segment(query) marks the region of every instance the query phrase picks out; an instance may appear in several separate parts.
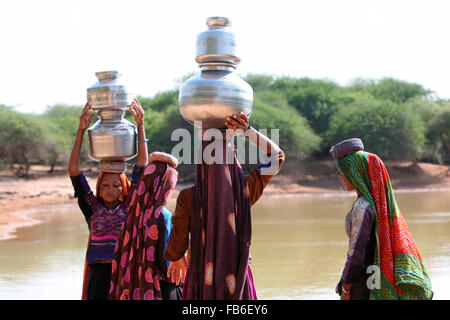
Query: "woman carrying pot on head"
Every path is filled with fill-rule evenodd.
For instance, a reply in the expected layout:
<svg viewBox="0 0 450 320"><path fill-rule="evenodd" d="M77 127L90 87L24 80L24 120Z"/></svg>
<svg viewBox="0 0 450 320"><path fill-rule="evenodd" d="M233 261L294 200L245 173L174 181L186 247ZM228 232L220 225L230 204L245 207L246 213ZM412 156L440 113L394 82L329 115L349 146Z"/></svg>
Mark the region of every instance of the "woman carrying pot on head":
<svg viewBox="0 0 450 320"><path fill-rule="evenodd" d="M341 279L336 288L336 292L340 295L342 300L373 299L391 300L404 299L431 299L433 295L430 281L418 249L396 202L388 174L383 162L377 155L363 151L364 147L361 139L353 138L342 142L333 146L331 150L333 157L336 161L341 174L341 181L347 190L356 190L357 198L352 209L346 216L345 227L349 242L347 258Z"/></svg>
<svg viewBox="0 0 450 320"><path fill-rule="evenodd" d="M102 171L99 175L96 186L96 194L92 192L86 179L79 167L79 163L83 137L85 132L91 123L94 113L89 113L90 107L87 102L80 117L79 127L76 136L70 158L68 170L79 206L87 222L89 230L89 239L86 257L82 299L93 300L107 300L111 278L111 264L117 239L130 203L131 196L148 161L148 154L144 126L144 110L135 98L129 109L138 127L138 148L137 163L133 170L131 185L124 173L108 172Z"/></svg>
<svg viewBox="0 0 450 320"><path fill-rule="evenodd" d="M267 155L276 160L259 166L246 177L237 159L231 139L227 138L209 141L205 136L209 130L202 134L201 163L196 165L196 176L195 185L180 192L172 221L172 229L169 243L166 253L166 258L171 261L167 274L176 282L183 282L183 299L217 299L249 300L257 298L249 265L251 235L252 231L251 218L251 206L259 199L268 183L279 171L284 161L284 153L275 143L259 132L250 127L247 116L242 112L227 119L225 125L230 130L222 130L223 136L228 137L225 131L240 130ZM205 152L211 148L212 144L220 145L219 150L215 150L215 162L205 163ZM189 246L190 256L187 262L185 254Z"/></svg>
<svg viewBox="0 0 450 320"><path fill-rule="evenodd" d="M182 290L180 285L172 283L166 276L169 264L164 255L167 245L171 228L171 213L164 207L169 199L172 192L176 185L178 174L176 169L178 161L174 156L160 152L153 152L150 156L148 165L144 170L137 188L133 194L124 224L119 235L112 263L112 273L109 300L181 300Z"/></svg>

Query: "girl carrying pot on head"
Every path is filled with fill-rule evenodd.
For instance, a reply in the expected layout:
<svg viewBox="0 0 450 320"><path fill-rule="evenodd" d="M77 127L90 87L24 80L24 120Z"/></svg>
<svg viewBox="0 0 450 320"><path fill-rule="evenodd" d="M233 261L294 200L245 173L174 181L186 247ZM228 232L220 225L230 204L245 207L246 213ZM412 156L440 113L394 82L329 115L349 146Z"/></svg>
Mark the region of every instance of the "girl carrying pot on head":
<svg viewBox="0 0 450 320"><path fill-rule="evenodd" d="M68 170L75 192L75 196L78 200L78 204L84 216L89 228L89 239L86 257L82 299L93 300L106 300L108 296L111 278L111 264L117 239L123 223L131 200L131 196L148 161L148 154L144 126L144 111L138 100L134 99L129 109L138 127L138 148L137 163L133 169L131 184L124 173L101 171L97 180L95 194L91 189L83 173L79 167L79 163L83 137L92 121L94 114L89 112L90 107L87 102L81 114L78 129L70 157Z"/></svg>

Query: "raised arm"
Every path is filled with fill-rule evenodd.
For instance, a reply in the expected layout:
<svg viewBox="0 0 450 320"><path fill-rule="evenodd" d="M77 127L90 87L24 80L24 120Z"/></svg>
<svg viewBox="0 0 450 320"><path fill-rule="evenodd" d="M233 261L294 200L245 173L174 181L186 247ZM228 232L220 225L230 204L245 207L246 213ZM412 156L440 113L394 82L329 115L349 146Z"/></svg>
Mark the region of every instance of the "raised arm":
<svg viewBox="0 0 450 320"><path fill-rule="evenodd" d="M87 102L83 109L82 113L80 117L79 126L73 146L70 157L68 169L69 175L73 177L80 174L79 163L82 145L84 134L87 129L91 123L94 115L94 113L89 113L90 107Z"/></svg>
<svg viewBox="0 0 450 320"><path fill-rule="evenodd" d="M135 98L132 103L132 105L129 109L132 114L138 128L138 149L137 162L137 166L142 167L146 166L148 163L148 151L147 142L144 125L144 118L145 114L144 110L137 99Z"/></svg>
<svg viewBox="0 0 450 320"><path fill-rule="evenodd" d="M247 116L242 112L226 119L225 124L228 129L235 131L236 134L244 135L250 141L255 144L267 155L269 159L264 159L263 163L259 164L257 168L253 169L249 175L247 181L248 188L252 206L259 199L268 183L280 170L285 158L284 153L278 145L270 139L258 131L252 128L249 124Z"/></svg>

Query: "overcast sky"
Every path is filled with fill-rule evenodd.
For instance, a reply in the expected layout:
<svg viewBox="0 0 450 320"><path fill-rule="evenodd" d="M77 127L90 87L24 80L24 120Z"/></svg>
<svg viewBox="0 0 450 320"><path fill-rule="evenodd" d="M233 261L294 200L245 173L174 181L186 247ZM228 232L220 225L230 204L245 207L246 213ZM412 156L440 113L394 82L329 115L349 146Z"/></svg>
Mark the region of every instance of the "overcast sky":
<svg viewBox="0 0 450 320"><path fill-rule="evenodd" d="M176 80L188 73L199 71L195 60L195 42L197 34L206 30L205 20L211 16L226 16L232 20L232 31L236 34L239 53L242 60L237 69L238 74L256 73L330 79L344 85L356 77L379 79L385 76L418 83L434 91L440 98L450 98L450 18L450 2L433 0L419 1L407 0L376 1L316 0L312 1L288 0L165 1L105 1L54 1L48 0L30 1L0 1L0 104L16 106L18 111L41 113L49 105L60 103L82 106L86 100L86 89L96 81L95 72L116 69L122 74L121 80L134 95L153 96L156 92L174 88Z"/></svg>

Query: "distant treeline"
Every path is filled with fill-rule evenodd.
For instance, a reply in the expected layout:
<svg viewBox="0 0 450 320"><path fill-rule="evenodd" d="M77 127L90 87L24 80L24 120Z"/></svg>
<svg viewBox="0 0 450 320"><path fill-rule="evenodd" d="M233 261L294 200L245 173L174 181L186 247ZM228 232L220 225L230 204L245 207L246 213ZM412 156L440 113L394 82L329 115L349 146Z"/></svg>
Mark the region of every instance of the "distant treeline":
<svg viewBox="0 0 450 320"><path fill-rule="evenodd" d="M244 78L254 89L254 103L250 124L257 129L280 128L280 145L287 155L287 161L330 159L329 150L332 145L344 139L359 137L363 140L367 151L376 153L386 160L402 160L423 161L444 164L450 164L450 101L436 98L434 94L420 85L390 78L376 80L358 79L344 87L332 81L319 79L283 77L255 74L249 74ZM80 106L52 105L41 115L19 113L11 107L0 105L0 166L9 166L19 175L27 175L30 164L44 164L53 169L55 165L67 162L78 125L79 119L84 102L80 101ZM178 128L187 128L193 135L193 127L182 118L178 110L178 89L158 93L152 97L137 97L146 111L145 123L150 152L156 150L170 152L178 142L171 140L171 133ZM87 160L87 140L83 145L82 160ZM131 114L127 112L126 118L132 122Z"/></svg>

